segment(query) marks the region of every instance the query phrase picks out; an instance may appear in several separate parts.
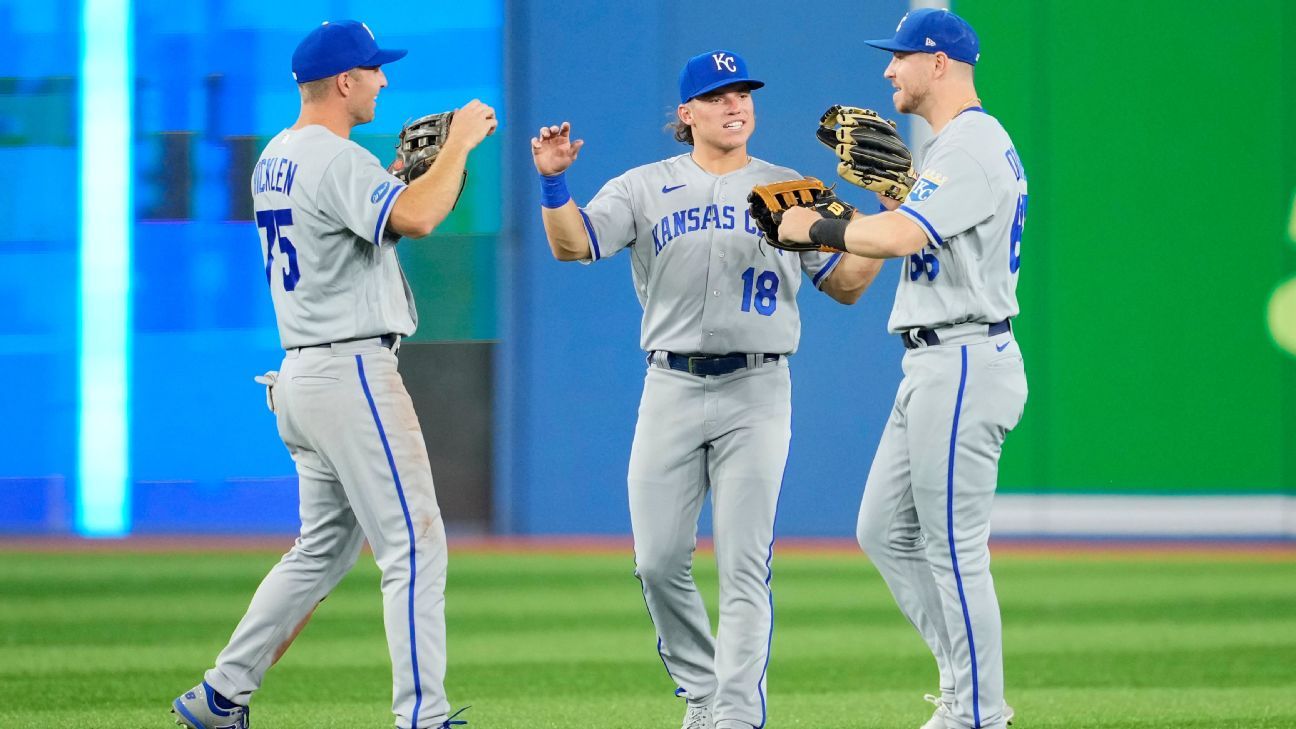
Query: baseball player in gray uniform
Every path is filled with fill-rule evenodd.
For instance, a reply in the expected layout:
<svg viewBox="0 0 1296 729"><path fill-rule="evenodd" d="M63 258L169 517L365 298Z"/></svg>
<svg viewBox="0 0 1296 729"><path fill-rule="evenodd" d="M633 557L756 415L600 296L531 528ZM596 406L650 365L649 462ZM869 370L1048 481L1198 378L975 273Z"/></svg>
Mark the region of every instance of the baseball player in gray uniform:
<svg viewBox="0 0 1296 729"><path fill-rule="evenodd" d="M426 174L405 186L364 149L348 139L353 127L373 120L377 95L387 82L381 66L405 56L405 50L380 50L369 29L357 21L336 21L316 27L297 47L291 63L303 102L297 123L272 138L255 166L251 185L265 268L285 357L268 393L281 436L297 466L302 530L293 547L263 580L229 642L201 683L172 703L179 724L196 729L248 727L248 704L270 665L280 656L315 608L352 567L366 538L381 570L385 625L393 672L393 712L401 729L452 726L443 684L446 659L444 604L447 546L424 441L412 404L396 367L400 339L414 332L418 315L394 247L402 236L424 237L447 216L457 198L467 155L497 127L493 109L475 99L456 112L442 151Z"/></svg>
<svg viewBox="0 0 1296 729"><path fill-rule="evenodd" d="M784 215L780 238L814 242L872 258L907 257L888 328L904 340L903 380L867 480L857 530L859 542L883 576L900 607L928 644L938 663L941 692L927 729L1000 728L1013 717L1004 700L1000 614L989 568L988 539L999 457L1006 434L1018 424L1028 394L1023 362L1009 322L1019 311L1016 295L1021 237L1027 206L1027 179L1012 141L997 120L982 110L973 82L973 66L979 59L979 42L971 26L948 10L918 9L903 18L894 38L866 42L895 54L884 75L894 86L897 111L920 115L930 123L935 136L915 155L920 177L899 209L848 221L820 220L816 212L796 208Z"/></svg>
<svg viewBox="0 0 1296 729"><path fill-rule="evenodd" d="M772 632L771 567L775 513L790 439L790 381L787 358L797 350L800 327L796 296L803 272L816 287L842 303L854 303L873 279L881 263L857 257L815 252L796 255L757 245L759 232L749 217L746 199L753 185L800 177L795 171L749 157L746 149L756 121L751 91L764 85L750 76L743 60L731 51L717 50L690 59L681 73L676 139L692 145L692 152L633 169L607 183L583 209L572 201L563 176L583 144L571 139L569 124L542 128L532 143L534 161L542 177L542 216L552 253L560 260L595 263L628 248L632 256L633 283L644 310L641 340L648 364L629 465L628 486L636 567L664 666L688 704L683 724L688 729L748 729L766 725L765 677ZM712 499L715 553L720 575L720 620L716 638L691 573L699 513L709 490Z"/></svg>

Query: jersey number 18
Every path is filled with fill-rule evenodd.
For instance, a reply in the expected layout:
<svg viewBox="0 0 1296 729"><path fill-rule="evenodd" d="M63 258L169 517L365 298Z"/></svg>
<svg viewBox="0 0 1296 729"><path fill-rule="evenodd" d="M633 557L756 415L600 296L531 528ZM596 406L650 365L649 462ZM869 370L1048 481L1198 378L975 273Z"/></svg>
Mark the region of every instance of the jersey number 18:
<svg viewBox="0 0 1296 729"><path fill-rule="evenodd" d="M777 294L780 281L775 271L764 271L757 276L755 267L750 267L741 274L744 284L741 305L741 311L748 312L754 308L758 314L771 317L777 306Z"/></svg>

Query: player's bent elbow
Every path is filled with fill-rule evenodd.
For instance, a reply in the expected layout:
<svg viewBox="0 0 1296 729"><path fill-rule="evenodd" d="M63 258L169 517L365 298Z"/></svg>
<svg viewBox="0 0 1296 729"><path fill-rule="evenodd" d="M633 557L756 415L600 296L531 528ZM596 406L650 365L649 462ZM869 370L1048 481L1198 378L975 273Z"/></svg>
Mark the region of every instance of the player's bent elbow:
<svg viewBox="0 0 1296 729"><path fill-rule="evenodd" d="M402 237L413 239L423 238L431 234L436 226L430 224L412 224L395 229Z"/></svg>
<svg viewBox="0 0 1296 729"><path fill-rule="evenodd" d="M843 291L836 295L830 294L835 300L844 305L853 305L861 299L865 289L861 286L860 288Z"/></svg>
<svg viewBox="0 0 1296 729"><path fill-rule="evenodd" d="M824 285L823 290L828 296L838 303L849 306L858 302L867 287L868 284L849 286L851 285L835 285L831 279Z"/></svg>
<svg viewBox="0 0 1296 729"><path fill-rule="evenodd" d="M403 237L414 239L425 237L434 230L438 221L432 220L430 216L420 216L410 215L398 208L393 210L387 224L388 229Z"/></svg>
<svg viewBox="0 0 1296 729"><path fill-rule="evenodd" d="M559 261L566 262L587 260L591 258L591 250L587 240L573 242L565 239L548 236L547 240L553 257Z"/></svg>
<svg viewBox="0 0 1296 729"><path fill-rule="evenodd" d="M581 254L580 252L554 246L551 246L551 251L555 259L562 262L569 262L585 260L589 258L588 254Z"/></svg>

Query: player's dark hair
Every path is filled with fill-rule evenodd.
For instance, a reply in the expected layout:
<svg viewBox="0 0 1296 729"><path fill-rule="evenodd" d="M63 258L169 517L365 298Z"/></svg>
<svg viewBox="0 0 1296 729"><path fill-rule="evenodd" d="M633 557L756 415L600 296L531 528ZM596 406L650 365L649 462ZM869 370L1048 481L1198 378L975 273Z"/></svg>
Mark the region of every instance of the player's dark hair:
<svg viewBox="0 0 1296 729"><path fill-rule="evenodd" d="M670 119L663 129L672 132L675 141L692 146L695 144L692 131L691 126L678 119L677 109L673 108L666 113Z"/></svg>

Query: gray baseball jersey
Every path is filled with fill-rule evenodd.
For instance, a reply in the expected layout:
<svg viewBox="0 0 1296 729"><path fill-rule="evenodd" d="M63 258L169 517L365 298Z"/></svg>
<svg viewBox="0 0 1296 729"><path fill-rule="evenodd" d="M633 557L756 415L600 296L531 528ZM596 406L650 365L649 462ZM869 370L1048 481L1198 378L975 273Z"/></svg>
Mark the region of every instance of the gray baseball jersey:
<svg viewBox="0 0 1296 729"><path fill-rule="evenodd" d="M982 112L969 110L956 117L918 152L915 167L923 172L899 211L921 226L930 241L925 249L910 256L902 275L889 325L894 333L917 327L933 328L967 322L995 323L1019 314L1016 292L1019 249L1027 202L1027 182L1022 165L1006 132L996 119Z"/></svg>
<svg viewBox="0 0 1296 729"><path fill-rule="evenodd" d="M393 709L399 729L441 726L450 708L444 692L445 655L444 590L447 562L446 540L421 427L399 373L391 335L413 334L416 310L393 247L400 238L386 230L392 206L404 188L369 152L319 126L281 132L267 146L254 171L252 187L267 276L286 355L269 393L280 436L295 462L299 481L301 533L291 551L266 575L228 644L204 678L208 685L236 703L245 705L290 635L351 568L367 540L382 571L384 619L393 674Z"/></svg>
<svg viewBox="0 0 1296 729"><path fill-rule="evenodd" d="M795 171L754 159L737 171L719 176L707 173L687 154L633 169L607 183L583 211L594 262L630 246L634 284L644 311L640 345L651 354L628 469L628 488L637 575L658 636L658 651L680 697L711 708L715 729L762 727L766 724L765 675L773 626L773 604L770 586L774 518L790 441L790 378L786 356L796 350L801 329L796 297L803 271L820 287L841 258L816 252L795 255L757 244L759 233L749 217L747 198L753 185L800 177ZM712 498L715 550L721 581L719 632L713 637L707 611L693 581L691 569L700 510L708 492ZM701 376L671 368L669 354L746 354L745 365L725 375Z"/></svg>
<svg viewBox="0 0 1296 729"><path fill-rule="evenodd" d="M400 238L386 231L387 218L404 185L387 171L372 154L354 142L337 136L323 126L313 125L297 130L283 130L270 141L256 164L251 182L257 226L261 228L265 267L284 349L391 334L412 335L417 323L417 311L394 246Z"/></svg>
<svg viewBox="0 0 1296 729"><path fill-rule="evenodd" d="M802 177L796 171L755 159L738 171L718 177L700 168L690 155L685 154L633 169L607 183L582 211L588 227L593 262L609 257L632 245L634 285L644 312L640 347L647 351L724 354L734 352L794 354L801 330L796 298L803 270L818 287L835 267L840 255L811 252L798 255L755 244L759 232L751 220L746 198L754 185Z"/></svg>
<svg viewBox="0 0 1296 729"><path fill-rule="evenodd" d="M936 714L928 725L956 729L1002 729L1013 712L1004 702L1002 636L999 607L990 571L988 543L992 506L1004 438L1021 419L1028 391L1021 352L1005 320L1019 313L1015 293L1027 197L1026 176L1011 141L998 122L978 107L963 112L944 127L920 153L922 175L899 211L924 229L930 245L909 258L889 325L893 331L927 328L926 336L907 336L904 376L870 471L861 504L857 532L860 544L883 576L903 612L927 642L939 669L941 696Z"/></svg>

